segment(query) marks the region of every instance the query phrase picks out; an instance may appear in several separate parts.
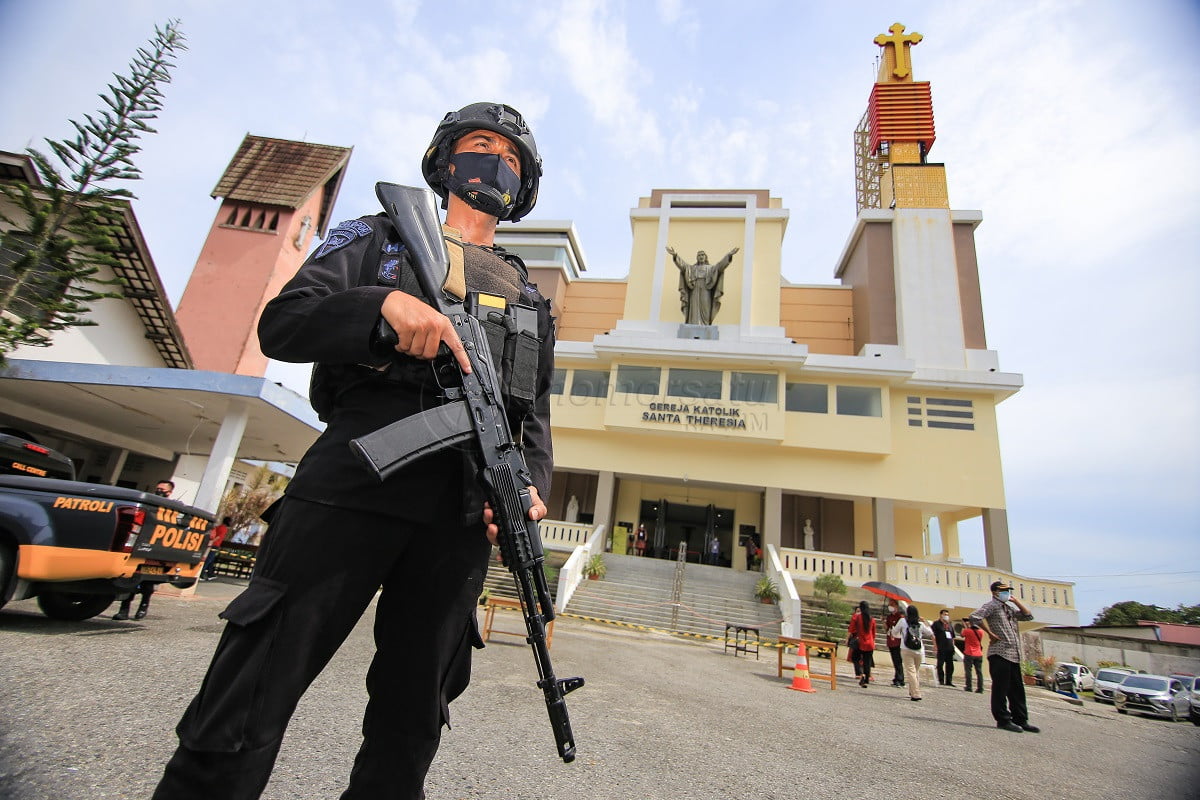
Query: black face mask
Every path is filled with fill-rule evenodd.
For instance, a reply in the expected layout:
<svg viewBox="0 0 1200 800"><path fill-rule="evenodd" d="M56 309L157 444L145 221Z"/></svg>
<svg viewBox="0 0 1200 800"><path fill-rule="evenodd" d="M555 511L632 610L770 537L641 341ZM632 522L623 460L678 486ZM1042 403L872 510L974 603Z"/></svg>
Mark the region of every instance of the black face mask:
<svg viewBox="0 0 1200 800"><path fill-rule="evenodd" d="M459 196L471 207L500 219L506 219L513 210L521 184L520 178L498 155L472 152L463 152L451 156L449 162L455 168L445 181L448 190Z"/></svg>

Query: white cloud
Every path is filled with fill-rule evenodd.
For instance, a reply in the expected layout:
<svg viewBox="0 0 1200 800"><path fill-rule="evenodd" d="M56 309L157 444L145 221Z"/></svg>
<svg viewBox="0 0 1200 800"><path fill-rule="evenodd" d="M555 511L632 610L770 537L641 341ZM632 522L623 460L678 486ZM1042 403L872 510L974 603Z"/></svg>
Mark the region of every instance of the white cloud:
<svg viewBox="0 0 1200 800"><path fill-rule="evenodd" d="M600 0L582 0L563 4L550 44L561 60L568 82L583 98L594 123L606 133L609 146L623 156L653 156L663 151L664 145L655 114L642 106L638 92L652 82L651 73L638 63L628 47L625 24L608 12L608 4Z"/></svg>
<svg viewBox="0 0 1200 800"><path fill-rule="evenodd" d="M1000 434L1003 445L1005 469L1011 480L1034 486L1070 487L1072 499L1112 497L1118 495L1137 497L1142 503L1176 503L1194 495L1200 480L1195 454L1200 445L1200 422L1197 417L1195 399L1200 391L1200 380L1195 373L1167 373L1116 379L1116 371L1083 379L1068 379L1044 386L1030 387L1000 407Z"/></svg>

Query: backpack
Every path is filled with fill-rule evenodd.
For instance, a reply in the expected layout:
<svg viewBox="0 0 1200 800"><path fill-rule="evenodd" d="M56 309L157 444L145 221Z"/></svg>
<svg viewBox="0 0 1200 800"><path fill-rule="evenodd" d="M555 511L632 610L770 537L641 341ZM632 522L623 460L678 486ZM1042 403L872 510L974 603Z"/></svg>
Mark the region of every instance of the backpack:
<svg viewBox="0 0 1200 800"><path fill-rule="evenodd" d="M904 646L911 650L923 650L923 644L920 635L919 622L917 628L906 624L906 629L904 635Z"/></svg>

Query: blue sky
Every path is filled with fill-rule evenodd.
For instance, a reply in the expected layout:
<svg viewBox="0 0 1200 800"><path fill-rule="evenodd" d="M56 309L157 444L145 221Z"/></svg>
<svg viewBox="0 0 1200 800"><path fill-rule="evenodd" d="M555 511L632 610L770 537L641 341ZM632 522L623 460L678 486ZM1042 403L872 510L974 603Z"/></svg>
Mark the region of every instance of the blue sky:
<svg viewBox="0 0 1200 800"><path fill-rule="evenodd" d="M929 158L946 163L952 207L983 210L977 241L988 339L1006 371L1023 373L1026 387L999 408L1014 565L1022 575L1076 580L1081 621L1088 622L1102 606L1128 598L1167 606L1200 603L1200 323L1195 308L1200 295L1200 55L1200 10L1187 0L1127 2L681 2L365 2L182 0L0 0L0 149L17 150L70 134L68 122L96 109L105 84L167 18L180 17L191 48L181 58L154 136L144 138L136 212L171 300L177 303L218 205L208 195L245 133L355 147L334 218L374 212L373 183L380 179L420 184L419 157L444 112L483 98L507 101L529 117L547 168L534 219L573 219L581 237L590 276L621 277L629 271L629 209L654 188L767 188L790 212L783 276L792 282L827 284L855 217L852 134L875 76L873 37L898 20L926 38L913 51L915 79L931 81L938 138ZM964 532L964 556L982 564L980 537ZM306 372L281 370L275 377L302 391Z"/></svg>

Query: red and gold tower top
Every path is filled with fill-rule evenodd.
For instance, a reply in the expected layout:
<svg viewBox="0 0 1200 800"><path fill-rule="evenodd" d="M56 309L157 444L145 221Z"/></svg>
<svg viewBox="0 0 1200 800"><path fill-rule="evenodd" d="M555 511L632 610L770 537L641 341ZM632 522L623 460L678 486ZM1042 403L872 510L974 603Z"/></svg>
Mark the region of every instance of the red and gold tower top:
<svg viewBox="0 0 1200 800"><path fill-rule="evenodd" d="M881 181L882 207L948 207L944 170L940 165L927 164L927 156L935 140L935 133L930 84L913 80L911 48L923 40L921 33L905 32L905 26L897 21L889 29L890 33L877 35L873 41L883 50L877 81L872 88L866 118L869 134L869 153L891 169L891 180ZM903 169L907 167L938 167L934 169Z"/></svg>

